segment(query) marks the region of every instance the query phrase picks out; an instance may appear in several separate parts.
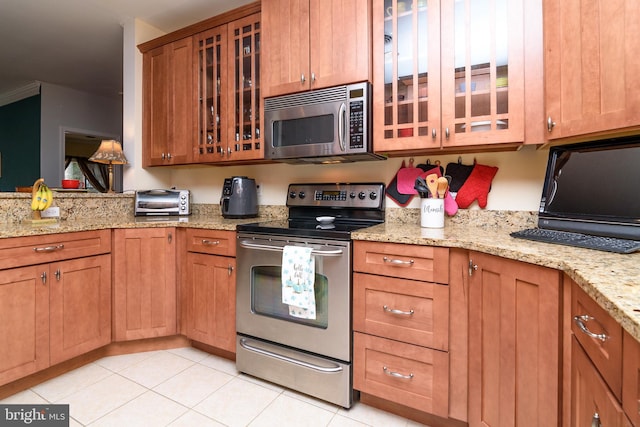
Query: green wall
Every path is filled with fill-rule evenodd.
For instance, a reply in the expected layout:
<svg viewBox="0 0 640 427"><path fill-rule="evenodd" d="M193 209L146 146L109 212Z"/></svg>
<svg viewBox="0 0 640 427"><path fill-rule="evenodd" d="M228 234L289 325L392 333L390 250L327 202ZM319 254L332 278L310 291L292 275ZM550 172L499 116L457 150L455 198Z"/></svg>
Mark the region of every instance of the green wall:
<svg viewBox="0 0 640 427"><path fill-rule="evenodd" d="M14 191L16 186L29 186L40 177L40 139L41 95L36 95L31 97L0 107L0 144L1 164L0 191Z"/></svg>

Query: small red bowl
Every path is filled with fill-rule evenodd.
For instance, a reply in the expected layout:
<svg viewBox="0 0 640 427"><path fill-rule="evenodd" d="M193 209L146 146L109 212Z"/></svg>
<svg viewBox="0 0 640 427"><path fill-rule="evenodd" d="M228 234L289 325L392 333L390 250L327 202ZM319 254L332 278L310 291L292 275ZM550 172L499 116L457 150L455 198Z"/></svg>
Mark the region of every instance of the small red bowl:
<svg viewBox="0 0 640 427"><path fill-rule="evenodd" d="M71 179L65 179L63 180L62 181L62 188L65 189L75 189L79 188L80 182L79 180Z"/></svg>

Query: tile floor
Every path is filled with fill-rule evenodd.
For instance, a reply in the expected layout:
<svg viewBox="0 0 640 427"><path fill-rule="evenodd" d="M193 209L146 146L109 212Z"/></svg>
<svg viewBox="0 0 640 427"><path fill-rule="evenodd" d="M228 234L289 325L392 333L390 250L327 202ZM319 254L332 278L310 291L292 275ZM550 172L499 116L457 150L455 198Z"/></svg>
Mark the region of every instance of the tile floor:
<svg viewBox="0 0 640 427"><path fill-rule="evenodd" d="M382 426L387 427L420 425L414 422L357 402L349 410L326 403L264 381L237 372L233 362L192 348L181 348L169 350L106 357L2 400L3 404L19 403L34 404L61 403L70 404L71 426L115 426L119 427L150 426L181 426L196 427L219 426L319 426L342 427Z"/></svg>

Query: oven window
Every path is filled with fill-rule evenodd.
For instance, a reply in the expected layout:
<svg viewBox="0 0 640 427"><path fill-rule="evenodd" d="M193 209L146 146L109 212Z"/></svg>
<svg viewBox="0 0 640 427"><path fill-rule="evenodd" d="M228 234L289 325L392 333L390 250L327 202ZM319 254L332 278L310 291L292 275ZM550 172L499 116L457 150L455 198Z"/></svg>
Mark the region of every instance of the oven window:
<svg viewBox="0 0 640 427"><path fill-rule="evenodd" d="M281 266L253 266L251 272L251 306L254 313L270 317L320 328L326 329L328 325L328 281L327 277L316 273L314 286L316 307L316 319L305 319L291 316L289 313L289 306L282 303L282 291Z"/></svg>
<svg viewBox="0 0 640 427"><path fill-rule="evenodd" d="M286 120L280 120L273 123L273 145L277 147L284 147L300 145L323 143L331 143L334 139L334 117L331 113L327 115L315 116L311 117Z"/></svg>

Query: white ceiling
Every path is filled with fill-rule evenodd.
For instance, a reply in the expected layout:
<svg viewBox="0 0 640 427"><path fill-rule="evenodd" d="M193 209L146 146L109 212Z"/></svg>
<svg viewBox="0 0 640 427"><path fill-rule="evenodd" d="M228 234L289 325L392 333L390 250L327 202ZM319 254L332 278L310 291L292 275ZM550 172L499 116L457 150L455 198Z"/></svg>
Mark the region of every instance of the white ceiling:
<svg viewBox="0 0 640 427"><path fill-rule="evenodd" d="M114 95L122 92L122 57L123 23L130 18L137 18L165 32L170 32L248 3L255 0L0 0L0 94L22 87L34 81L42 81L93 93Z"/></svg>

